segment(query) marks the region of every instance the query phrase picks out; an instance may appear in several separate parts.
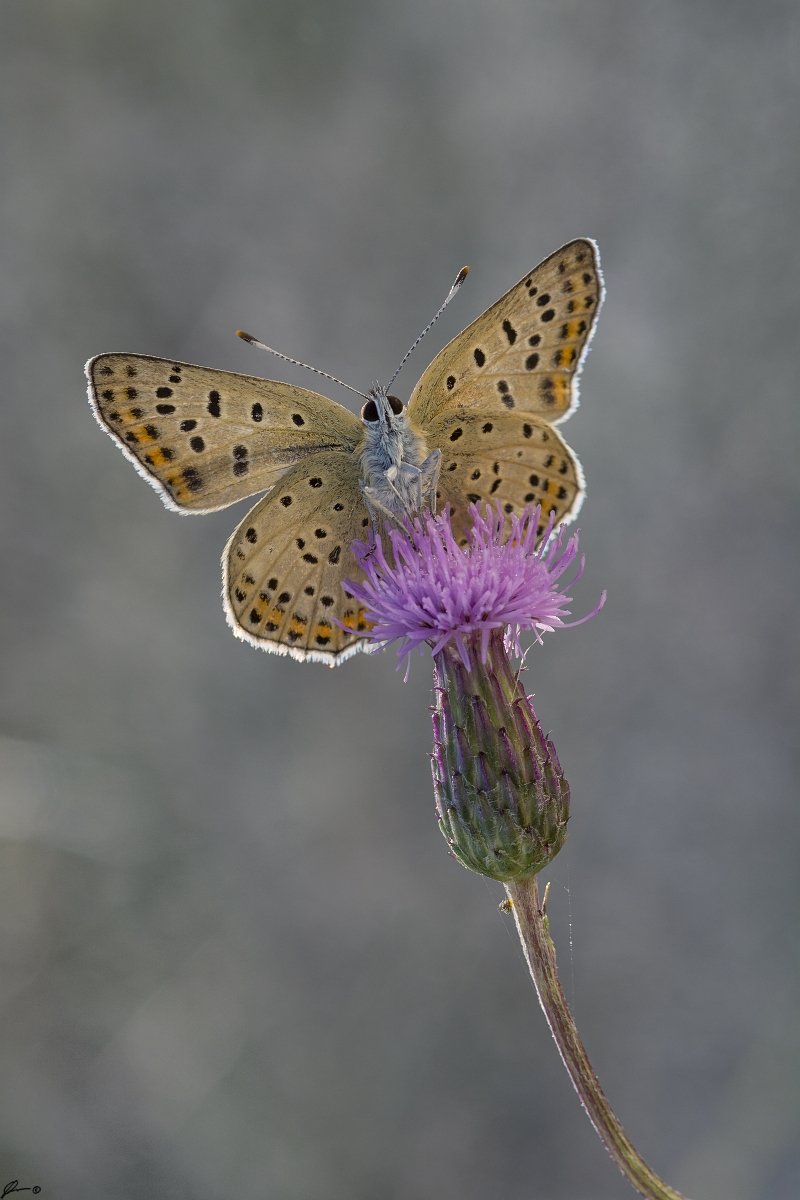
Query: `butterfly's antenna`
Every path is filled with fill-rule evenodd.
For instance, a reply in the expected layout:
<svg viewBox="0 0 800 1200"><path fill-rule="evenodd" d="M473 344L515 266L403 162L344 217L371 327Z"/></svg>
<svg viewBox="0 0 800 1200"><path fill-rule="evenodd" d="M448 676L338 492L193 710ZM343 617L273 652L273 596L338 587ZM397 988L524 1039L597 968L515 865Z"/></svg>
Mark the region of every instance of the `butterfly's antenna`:
<svg viewBox="0 0 800 1200"><path fill-rule="evenodd" d="M459 272L444 301L432 319L417 338L404 356L385 389L387 393L396 379L405 364L413 352L433 326L454 297L469 273L469 266L464 266Z"/></svg>
<svg viewBox="0 0 800 1200"><path fill-rule="evenodd" d="M275 350L245 331L237 330L236 335L246 342L292 364L300 366L339 385L366 400L371 398L331 374Z"/></svg>

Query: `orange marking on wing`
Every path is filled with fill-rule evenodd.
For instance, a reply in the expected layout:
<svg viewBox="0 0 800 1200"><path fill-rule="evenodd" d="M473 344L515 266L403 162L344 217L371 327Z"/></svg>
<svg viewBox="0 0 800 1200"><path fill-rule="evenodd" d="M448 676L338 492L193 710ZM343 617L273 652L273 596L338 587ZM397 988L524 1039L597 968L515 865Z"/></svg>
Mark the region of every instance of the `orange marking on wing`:
<svg viewBox="0 0 800 1200"><path fill-rule="evenodd" d="M141 424L132 428L129 432L133 434L138 442L153 442L158 440L159 435L158 430L154 427L150 427L145 424Z"/></svg>
<svg viewBox="0 0 800 1200"><path fill-rule="evenodd" d="M547 378L546 383L547 383L546 392L554 397L555 401L559 404L563 402L568 398L570 387L570 382L569 378L563 375L556 375Z"/></svg>

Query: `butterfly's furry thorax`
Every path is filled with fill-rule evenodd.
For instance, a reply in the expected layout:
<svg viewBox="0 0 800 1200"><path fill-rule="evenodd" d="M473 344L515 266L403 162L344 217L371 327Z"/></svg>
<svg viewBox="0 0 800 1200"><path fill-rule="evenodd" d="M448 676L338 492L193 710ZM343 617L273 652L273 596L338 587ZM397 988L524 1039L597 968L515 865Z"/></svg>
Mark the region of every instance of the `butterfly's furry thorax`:
<svg viewBox="0 0 800 1200"><path fill-rule="evenodd" d="M411 423L405 407L394 397L389 397L379 384L370 389L370 398L362 409L364 436L361 451L361 474L363 494L372 508L386 515L397 517L412 515L430 501L431 479L434 483L439 454L429 457L425 438Z"/></svg>

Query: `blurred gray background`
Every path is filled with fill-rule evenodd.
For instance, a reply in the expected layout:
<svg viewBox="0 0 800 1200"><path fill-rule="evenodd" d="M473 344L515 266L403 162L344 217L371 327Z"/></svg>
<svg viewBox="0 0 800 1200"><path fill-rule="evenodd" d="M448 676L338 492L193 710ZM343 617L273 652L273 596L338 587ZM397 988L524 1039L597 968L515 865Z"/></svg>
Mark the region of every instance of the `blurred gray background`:
<svg viewBox="0 0 800 1200"><path fill-rule="evenodd" d="M567 437L584 462L590 492L580 520L588 567L575 607L584 612L607 587L610 601L598 619L533 651L527 681L571 780L575 807L568 846L552 869L551 913L566 985L599 1075L629 1132L654 1167L696 1200L795 1200L800 1193L800 994L797 777L799 432L797 411L800 10L796 2L505 0L486 2L4 0L0 14L2 444L2 722L0 730L0 1180L43 1187L43 1199L340 1200L610 1200L630 1194L580 1111L539 1013L510 922L496 910L503 893L450 860L435 825L428 764L430 665L420 658L405 686L390 655L354 660L335 672L262 654L232 638L219 604L219 552L244 507L197 519L168 513L94 423L84 396L83 360L101 351L136 351L312 383L235 340L239 325L361 387L389 375L465 261L471 280L398 382L404 398L434 351L551 250L579 234L599 239L609 293Z"/></svg>

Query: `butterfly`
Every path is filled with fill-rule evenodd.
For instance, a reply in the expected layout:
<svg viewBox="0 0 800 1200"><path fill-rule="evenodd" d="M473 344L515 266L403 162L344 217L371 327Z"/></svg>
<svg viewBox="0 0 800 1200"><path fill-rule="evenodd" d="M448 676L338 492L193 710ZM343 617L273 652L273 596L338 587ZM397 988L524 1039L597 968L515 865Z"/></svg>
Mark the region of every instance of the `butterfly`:
<svg viewBox="0 0 800 1200"><path fill-rule="evenodd" d="M424 507L452 506L454 528L465 537L471 503L499 502L508 514L538 503L560 523L577 515L585 486L579 461L555 427L577 407L578 378L604 294L597 247L590 239L577 239L562 247L532 270L437 354L414 388L407 405L377 384L365 395L360 417L327 397L291 384L136 354L101 354L86 363L89 399L96 418L170 508L186 514L215 511L257 493L265 493L235 529L223 553L223 604L234 633L253 645L298 659L337 665L365 646L368 616L343 583L361 576L351 545L377 527ZM437 317L467 275L462 269ZM239 336L268 350L248 333Z"/></svg>

